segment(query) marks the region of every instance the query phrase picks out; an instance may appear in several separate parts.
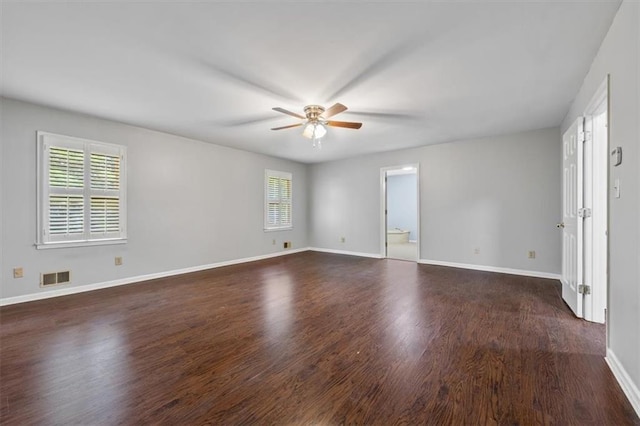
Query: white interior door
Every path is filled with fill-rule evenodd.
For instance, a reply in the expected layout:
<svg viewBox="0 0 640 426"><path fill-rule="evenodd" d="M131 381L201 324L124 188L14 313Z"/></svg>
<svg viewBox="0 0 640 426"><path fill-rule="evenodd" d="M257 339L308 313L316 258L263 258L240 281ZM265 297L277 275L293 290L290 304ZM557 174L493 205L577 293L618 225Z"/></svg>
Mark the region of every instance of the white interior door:
<svg viewBox="0 0 640 426"><path fill-rule="evenodd" d="M583 318L589 321L605 323L606 315L608 278L607 265L608 240L607 233L608 175L609 152L608 145L608 76L600 86L584 111L584 150L583 191L584 195L582 207L589 209L591 214L584 214L583 221L584 281L580 282L587 290L583 292Z"/></svg>
<svg viewBox="0 0 640 426"><path fill-rule="evenodd" d="M583 150L584 130L584 117L579 117L563 136L563 217L563 221L559 225L562 229L562 297L577 317L583 318L583 294L578 290L583 278L583 240L582 219L579 214L583 199Z"/></svg>

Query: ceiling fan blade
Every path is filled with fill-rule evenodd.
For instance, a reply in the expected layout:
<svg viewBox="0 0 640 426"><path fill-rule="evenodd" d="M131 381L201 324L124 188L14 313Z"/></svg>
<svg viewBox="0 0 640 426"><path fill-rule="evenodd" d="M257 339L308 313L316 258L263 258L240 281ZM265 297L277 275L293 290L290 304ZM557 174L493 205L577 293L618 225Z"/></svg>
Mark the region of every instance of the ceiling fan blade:
<svg viewBox="0 0 640 426"><path fill-rule="evenodd" d="M359 129L362 127L362 123L356 122L333 121L332 121L327 121L326 124L330 126L337 127L349 128L354 129Z"/></svg>
<svg viewBox="0 0 640 426"><path fill-rule="evenodd" d="M299 127L303 125L303 123L299 123L291 125L290 125L273 128L270 129L272 130L279 130L296 127Z"/></svg>
<svg viewBox="0 0 640 426"><path fill-rule="evenodd" d="M297 118L304 119L306 119L306 117L302 115L295 113L279 107L274 107L273 110L278 112L293 116Z"/></svg>
<svg viewBox="0 0 640 426"><path fill-rule="evenodd" d="M347 107L342 104L338 103L336 103L328 109L323 113L320 115L325 119L333 116L347 110Z"/></svg>

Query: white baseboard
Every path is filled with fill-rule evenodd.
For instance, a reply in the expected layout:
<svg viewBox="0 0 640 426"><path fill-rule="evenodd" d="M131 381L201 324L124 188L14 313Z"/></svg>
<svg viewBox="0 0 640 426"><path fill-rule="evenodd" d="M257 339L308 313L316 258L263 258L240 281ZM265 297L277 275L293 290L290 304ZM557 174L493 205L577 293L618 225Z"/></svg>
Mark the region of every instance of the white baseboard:
<svg viewBox="0 0 640 426"><path fill-rule="evenodd" d="M337 254L349 255L354 256L365 257L369 258L382 259L383 257L382 255L373 253L369 253L357 252L342 250L329 249L313 247L309 247L308 250L312 251L328 253Z"/></svg>
<svg viewBox="0 0 640 426"><path fill-rule="evenodd" d="M191 267L125 278L104 282L40 292L26 295L4 298L0 298L0 306L4 306L68 295L86 292L101 289L118 286L137 283L154 279L167 277L221 267L267 259L301 252L309 250L308 248L300 248L246 258L238 259Z"/></svg>
<svg viewBox="0 0 640 426"><path fill-rule="evenodd" d="M605 359L611 370L614 376L620 385L624 393L627 397L635 411L640 417L640 391L637 385L633 381L619 361L613 351L609 348L607 348Z"/></svg>
<svg viewBox="0 0 640 426"><path fill-rule="evenodd" d="M475 270L492 272L540 278L543 278L560 280L561 276L558 274L544 272L515 269L491 266L472 264L468 264L435 260L419 259L418 263L423 264L452 267Z"/></svg>

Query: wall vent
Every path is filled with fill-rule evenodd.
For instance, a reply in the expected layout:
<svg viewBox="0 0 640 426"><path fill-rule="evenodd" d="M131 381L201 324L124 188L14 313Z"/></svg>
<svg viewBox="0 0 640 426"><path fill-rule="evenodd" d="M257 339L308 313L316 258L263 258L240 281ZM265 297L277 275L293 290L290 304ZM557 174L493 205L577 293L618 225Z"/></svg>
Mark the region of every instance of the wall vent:
<svg viewBox="0 0 640 426"><path fill-rule="evenodd" d="M70 271L60 271L62 272L45 273L41 274L41 286L48 286L60 284L69 283L70 281Z"/></svg>

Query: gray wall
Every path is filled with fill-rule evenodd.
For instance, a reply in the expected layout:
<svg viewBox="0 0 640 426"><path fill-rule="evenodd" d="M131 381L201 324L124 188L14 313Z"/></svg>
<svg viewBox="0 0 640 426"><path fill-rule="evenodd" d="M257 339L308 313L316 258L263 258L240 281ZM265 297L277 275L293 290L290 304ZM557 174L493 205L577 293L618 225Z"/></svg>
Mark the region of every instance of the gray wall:
<svg viewBox="0 0 640 426"><path fill-rule="evenodd" d="M610 94L609 141L610 147L621 146L623 150L623 163L617 167L609 167L609 268L608 333L609 347L634 382L636 387L640 387L640 175L640 65L640 3L625 1L621 6L584 82L563 123L562 130L566 130L575 119L583 113L588 103L608 73L610 77ZM612 186L615 179L621 179L621 199L613 198Z"/></svg>
<svg viewBox="0 0 640 426"><path fill-rule="evenodd" d="M417 240L417 179L415 174L388 175L387 182L387 224L389 229L398 228L406 231L410 231L410 240Z"/></svg>
<svg viewBox="0 0 640 426"><path fill-rule="evenodd" d="M380 254L380 168L420 162L421 214L421 255L423 259L555 273L560 271L560 238L554 226L558 219L560 192L559 130L553 129L411 149L310 166L223 147L86 116L2 98L2 268L0 296L4 298L40 292L39 273L71 269L74 286L98 283L283 251L281 241L291 240L295 249L308 246ZM128 149L128 245L36 250L34 246L36 227L36 151L35 132L39 130L127 145ZM263 172L265 167L294 173L294 231L263 233ZM11 268L23 266L26 277L14 280ZM124 266L114 267L114 256L123 256ZM528 249L538 252L535 260L526 259ZM237 211L226 209L231 204Z"/></svg>
<svg viewBox="0 0 640 426"><path fill-rule="evenodd" d="M39 273L71 269L74 286L92 284L255 256L281 251L283 240L293 241L293 248L307 247L307 167L302 164L232 149L113 122L1 98L2 114L2 261L0 297L4 298L40 292L39 281ZM128 150L128 244L122 245L36 250L34 246L36 234L36 134L38 130L126 145ZM263 232L264 168L293 172L294 226L293 231ZM12 267L24 267L25 278L13 279ZM114 267L114 256L123 256L124 266ZM272 239L277 239L277 245L272 245Z"/></svg>
<svg viewBox="0 0 640 426"><path fill-rule="evenodd" d="M320 248L380 254L380 168L413 163L420 163L421 259L508 268L559 274L561 254L560 235L555 226L559 219L561 191L560 133L558 127L523 133L423 147L313 165L310 171L311 246ZM536 259L527 259L528 250L536 250ZM346 236L345 244L340 242L340 236ZM480 254L474 254L475 247L480 249Z"/></svg>

